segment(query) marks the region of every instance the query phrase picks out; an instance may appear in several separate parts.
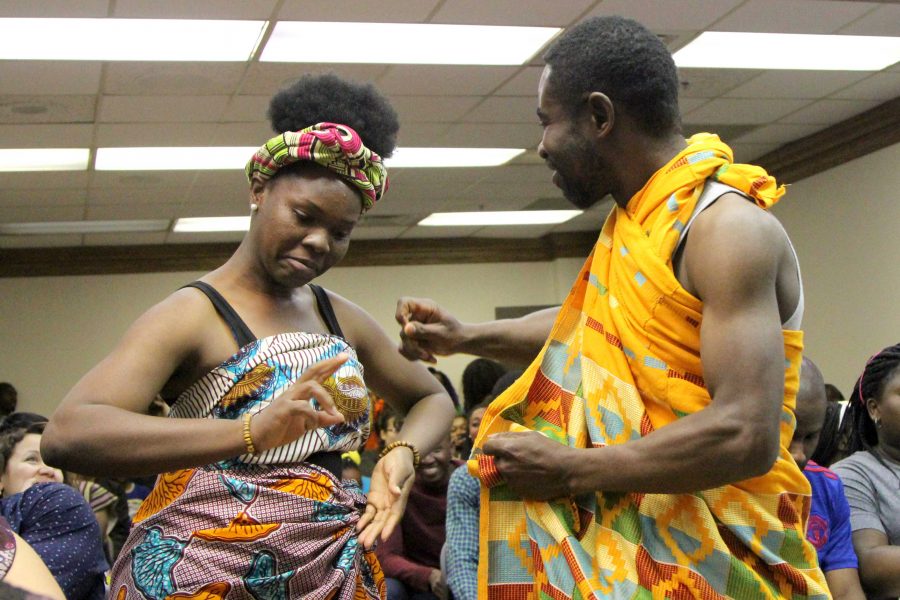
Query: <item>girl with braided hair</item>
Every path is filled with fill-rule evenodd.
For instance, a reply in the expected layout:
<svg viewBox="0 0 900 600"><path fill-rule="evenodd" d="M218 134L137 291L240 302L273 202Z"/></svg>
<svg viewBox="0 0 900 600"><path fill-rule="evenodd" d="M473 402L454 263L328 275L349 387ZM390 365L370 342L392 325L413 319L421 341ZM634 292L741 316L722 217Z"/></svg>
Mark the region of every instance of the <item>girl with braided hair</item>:
<svg viewBox="0 0 900 600"><path fill-rule="evenodd" d="M846 434L851 455L833 465L832 469L841 477L851 509L851 523L854 547L858 556L860 578L869 598L897 598L900 594L900 343L884 349L868 360L853 390L841 426L841 434Z"/></svg>

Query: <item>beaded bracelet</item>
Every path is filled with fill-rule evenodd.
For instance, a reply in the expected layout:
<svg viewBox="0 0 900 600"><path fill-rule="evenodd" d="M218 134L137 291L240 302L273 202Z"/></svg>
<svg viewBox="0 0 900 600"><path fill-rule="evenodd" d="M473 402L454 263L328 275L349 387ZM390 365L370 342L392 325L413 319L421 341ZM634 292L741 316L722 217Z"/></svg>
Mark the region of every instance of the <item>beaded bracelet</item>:
<svg viewBox="0 0 900 600"><path fill-rule="evenodd" d="M252 438L250 428L250 423L253 416L248 412L243 415L243 425L242 432L245 445L248 454L255 454L256 450Z"/></svg>
<svg viewBox="0 0 900 600"><path fill-rule="evenodd" d="M410 442L402 440L397 440L389 444L383 449L379 455L379 459L383 458L386 455L392 450L398 447L404 447L408 448L412 451L413 455L414 468L418 468L420 461L420 454L416 447Z"/></svg>

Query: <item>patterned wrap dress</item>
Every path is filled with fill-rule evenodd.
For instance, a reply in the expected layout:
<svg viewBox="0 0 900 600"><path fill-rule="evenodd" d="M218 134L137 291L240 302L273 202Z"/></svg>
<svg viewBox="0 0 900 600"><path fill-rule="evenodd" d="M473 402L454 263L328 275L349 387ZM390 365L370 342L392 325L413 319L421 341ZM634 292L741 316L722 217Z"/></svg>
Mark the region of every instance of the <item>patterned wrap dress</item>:
<svg viewBox="0 0 900 600"><path fill-rule="evenodd" d="M279 600L293 598L349 600L384 598L383 576L373 551L366 551L357 541L355 528L367 501L355 482L339 481L332 472L308 461L314 453L357 450L370 432L370 403L363 379L363 369L352 347L340 336L311 333L284 333L242 344L238 352L183 392L172 407L170 418L241 419L245 413L255 414L264 409L312 364L346 351L350 358L325 384L345 418L345 423L309 431L294 442L253 455L242 455L213 464L161 474L133 519L132 531L112 571L110 598L129 600L176 598ZM214 303L239 340L246 327L220 295ZM320 312L333 333L341 333L322 289L316 291Z"/></svg>

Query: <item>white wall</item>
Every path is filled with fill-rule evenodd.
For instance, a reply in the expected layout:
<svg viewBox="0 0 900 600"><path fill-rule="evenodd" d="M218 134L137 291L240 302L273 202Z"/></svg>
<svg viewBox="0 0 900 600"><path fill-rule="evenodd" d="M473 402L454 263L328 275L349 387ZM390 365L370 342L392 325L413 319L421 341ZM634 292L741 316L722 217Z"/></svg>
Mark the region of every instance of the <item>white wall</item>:
<svg viewBox="0 0 900 600"><path fill-rule="evenodd" d="M0 363L0 381L11 381L20 391L20 409L49 414L75 382L110 351L131 322L145 310L179 287L203 274L197 273L174 273L0 279L0 342L4 351ZM564 260L560 262L450 265L411 267L337 267L318 280L320 284L349 298L369 311L393 338L399 330L393 318L397 298L402 295L433 297L447 304L461 320L485 320L493 317L495 306L550 304L562 301L581 261ZM457 383L464 366L472 357L460 356L440 360L439 366Z"/></svg>
<svg viewBox="0 0 900 600"><path fill-rule="evenodd" d="M868 357L884 347L900 342L900 228L900 143L793 184L774 211L788 231L799 254L803 273L807 307L803 327L806 333L806 354L820 366L826 379L838 386L845 395L849 394Z"/></svg>
<svg viewBox="0 0 900 600"><path fill-rule="evenodd" d="M900 341L900 312L897 300L900 278L897 258L900 254L900 201L900 143L795 184L775 211L792 237L802 262L806 295L807 354L821 366L826 378L847 394L868 356L883 347ZM0 363L0 381L12 381L21 391L21 409L50 413L72 384L111 349L129 323L149 306L202 273L167 273L105 276L0 279L0 342L4 351ZM396 298L402 294L430 296L451 307L462 320L491 319L495 306L548 304L562 301L583 260L567 259L556 262L426 266L336 268L319 282L347 296L371 312L392 337L397 335L393 317ZM443 358L438 366L456 382L469 357Z"/></svg>

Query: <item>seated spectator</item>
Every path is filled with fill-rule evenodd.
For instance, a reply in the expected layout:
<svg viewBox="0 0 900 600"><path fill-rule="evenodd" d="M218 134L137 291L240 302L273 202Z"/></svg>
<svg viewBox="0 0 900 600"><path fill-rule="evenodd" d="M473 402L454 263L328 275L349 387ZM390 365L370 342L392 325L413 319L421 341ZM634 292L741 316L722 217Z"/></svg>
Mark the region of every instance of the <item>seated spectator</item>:
<svg viewBox="0 0 900 600"><path fill-rule="evenodd" d="M42 424L46 425L48 418L39 414L27 412L15 412L5 417L0 423L0 434L19 429L27 429L36 424Z"/></svg>
<svg viewBox="0 0 900 600"><path fill-rule="evenodd" d="M75 489L63 483L63 472L45 465L39 451L43 424L39 423L28 428L9 431L0 438L0 457L2 461L0 515L8 521L12 529L31 545L45 563L69 600L101 600L105 597L104 574L109 567L104 555L98 524L88 504Z"/></svg>
<svg viewBox="0 0 900 600"><path fill-rule="evenodd" d="M835 600L865 600L857 569L858 565L852 542L850 520L850 508L845 497L840 479L830 470L809 459L817 447L825 418L827 405L835 405L827 401L824 381L818 367L809 359L804 357L801 367L799 388L796 399L796 428L789 450L810 483L812 490L812 502L807 531L807 538L816 548L820 567L824 573L830 592Z"/></svg>
<svg viewBox="0 0 900 600"><path fill-rule="evenodd" d="M0 382L0 418L5 417L15 412L17 405L18 394L16 389L11 383L5 382Z"/></svg>
<svg viewBox="0 0 900 600"><path fill-rule="evenodd" d="M445 524L447 501L447 489L451 468L449 435L438 448L422 457L416 471L416 477L402 519L389 537L376 547L376 552L384 572L387 590L387 600L444 600L450 597L440 567L441 550L445 540Z"/></svg>
<svg viewBox="0 0 900 600"><path fill-rule="evenodd" d="M117 552L114 548L110 536L120 517L119 508L119 496L110 489L111 485L107 482L99 482L93 478L69 473L68 483L77 489L88 503L92 510L100 528L101 536L107 560L112 563ZM124 499L126 514L127 512L127 499Z"/></svg>
<svg viewBox="0 0 900 600"><path fill-rule="evenodd" d="M507 372L506 367L494 361L484 358L477 358L469 363L463 371L462 378L464 409L467 413L476 405L484 401L491 392L498 379Z"/></svg>
<svg viewBox="0 0 900 600"><path fill-rule="evenodd" d="M433 367L429 366L427 369L442 385L447 392L451 399L457 412L463 409L461 408L458 395L448 376L443 372Z"/></svg>
<svg viewBox="0 0 900 600"><path fill-rule="evenodd" d="M468 418L464 415L456 415L451 424L450 434L451 454L453 460L467 460L471 449L471 443L468 433Z"/></svg>
<svg viewBox="0 0 900 600"><path fill-rule="evenodd" d="M832 469L842 478L847 499L851 508L851 523L854 545L859 562L859 574L864 588L870 598L897 598L900 594L900 344L886 348L868 360L852 392L841 428L848 433L850 456L834 464Z"/></svg>
<svg viewBox="0 0 900 600"><path fill-rule="evenodd" d="M4 518L0 517L0 582L20 591L54 600L64 600L65 596L53 576L34 549L11 529L10 525ZM8 598L4 591L0 591L0 598Z"/></svg>

